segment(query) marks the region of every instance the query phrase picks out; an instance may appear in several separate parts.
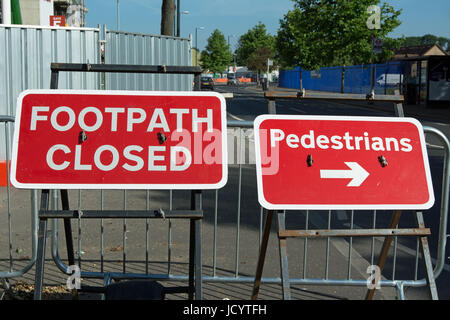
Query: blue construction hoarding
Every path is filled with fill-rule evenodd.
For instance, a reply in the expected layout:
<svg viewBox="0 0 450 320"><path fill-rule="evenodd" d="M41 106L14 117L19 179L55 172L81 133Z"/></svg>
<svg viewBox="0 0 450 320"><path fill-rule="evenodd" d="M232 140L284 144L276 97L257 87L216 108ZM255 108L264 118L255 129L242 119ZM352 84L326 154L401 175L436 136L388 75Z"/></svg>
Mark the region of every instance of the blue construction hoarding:
<svg viewBox="0 0 450 320"><path fill-rule="evenodd" d="M352 66L327 67L312 71L302 69L301 73L302 85L304 89L321 91L351 93L369 93L371 85L371 65L356 65ZM374 64L374 91L378 94L393 94L395 89L400 89L403 79L402 62L396 61L383 64ZM300 77L299 66L291 70L284 70L280 71L279 82L279 86L287 88L300 89Z"/></svg>

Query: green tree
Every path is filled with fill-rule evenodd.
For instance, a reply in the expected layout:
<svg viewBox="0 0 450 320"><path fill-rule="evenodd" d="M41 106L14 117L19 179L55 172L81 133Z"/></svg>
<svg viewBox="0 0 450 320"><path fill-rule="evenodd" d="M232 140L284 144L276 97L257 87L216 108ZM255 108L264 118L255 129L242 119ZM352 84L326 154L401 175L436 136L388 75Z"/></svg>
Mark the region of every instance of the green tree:
<svg viewBox="0 0 450 320"><path fill-rule="evenodd" d="M215 73L220 73L224 71L228 66L232 58L232 54L229 45L228 45L224 35L216 28L208 39L207 47L202 51L201 56L201 60L203 68L211 71Z"/></svg>
<svg viewBox="0 0 450 320"><path fill-rule="evenodd" d="M248 65L248 61L251 56L260 48L265 48L270 50L272 56L274 56L276 51L275 44L275 39L272 35L268 34L265 24L260 22L256 25L245 34L240 37L238 41L238 46L236 50L237 62L241 65Z"/></svg>
<svg viewBox="0 0 450 320"><path fill-rule="evenodd" d="M401 46L411 46L428 45L439 44L443 49L448 50L450 42L450 39L449 39L445 37L439 37L435 35L430 34L426 34L422 36L415 36L403 37L399 39L397 39L401 42Z"/></svg>
<svg viewBox="0 0 450 320"><path fill-rule="evenodd" d="M280 26L277 36L276 43L282 66L289 67L299 65L304 68L311 69L335 65L347 65L369 63L371 58L372 36L381 38L386 42L390 42L394 47L398 45L386 36L401 24L399 17L401 10L396 10L391 6L385 3L380 6L380 29L369 29L367 22L373 14L367 10L372 5L378 5L379 0L294 0L294 9L289 11L280 21ZM388 57L393 55L391 48L384 47L383 57Z"/></svg>
<svg viewBox="0 0 450 320"><path fill-rule="evenodd" d="M251 54L247 60L247 67L251 70L259 72L257 73L259 74L265 72L267 69L267 60L269 59L273 60L274 53L273 53L272 49L265 47L259 47ZM274 67L270 67L271 70Z"/></svg>

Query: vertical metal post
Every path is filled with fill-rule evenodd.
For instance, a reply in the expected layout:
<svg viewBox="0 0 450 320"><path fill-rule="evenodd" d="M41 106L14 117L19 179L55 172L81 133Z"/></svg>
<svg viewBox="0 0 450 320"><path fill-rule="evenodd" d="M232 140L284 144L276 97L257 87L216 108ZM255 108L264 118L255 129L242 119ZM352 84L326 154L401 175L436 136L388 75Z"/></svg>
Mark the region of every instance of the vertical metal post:
<svg viewBox="0 0 450 320"><path fill-rule="evenodd" d="M190 219L190 234L189 257L189 291L188 293L190 301L194 299L194 295L196 300L202 300L202 266L201 243L201 219ZM191 190L191 210L202 210L201 200L202 202L202 192L199 190Z"/></svg>
<svg viewBox="0 0 450 320"><path fill-rule="evenodd" d="M11 196L10 191L11 193L10 178L10 169L9 165L10 161L10 150L9 145L10 141L9 130L10 130L8 122L5 122L5 140L6 154L6 158L7 192L7 209L8 219L9 241L9 252L10 272L13 272L13 266L12 243L12 225L11 204Z"/></svg>
<svg viewBox="0 0 450 320"><path fill-rule="evenodd" d="M46 243L48 219L39 219L38 242L36 262L35 281L34 300L41 300L44 274L45 257ZM50 195L49 190L41 190L41 199L40 210L48 210L49 206L49 199ZM50 89L57 89L58 85L59 71L52 70L51 74Z"/></svg>
<svg viewBox="0 0 450 320"><path fill-rule="evenodd" d="M276 105L275 100L271 100L273 99L269 100L268 105L268 113L271 114L276 114Z"/></svg>
<svg viewBox="0 0 450 320"><path fill-rule="evenodd" d="M52 70L51 73L50 89L57 89L58 87L59 71Z"/></svg>
<svg viewBox="0 0 450 320"><path fill-rule="evenodd" d="M66 244L68 258L68 262L69 266L74 265L75 263L72 234L71 221L71 219L69 218L64 218L64 228L65 232ZM69 210L69 207L68 190L66 189L62 190L60 190L61 196L62 206L62 210Z"/></svg>
<svg viewBox="0 0 450 320"><path fill-rule="evenodd" d="M394 107L395 109L395 113L396 117L404 117L404 115L403 104L401 103L397 103L397 105L396 103Z"/></svg>
<svg viewBox="0 0 450 320"><path fill-rule="evenodd" d="M380 273L382 273L392 241L394 237L392 236L387 236L384 241L380 255L379 259L378 264L377 264L380 270ZM397 226L399 222L402 212L401 210L396 210L393 215L389 229L395 229ZM372 300L375 293L375 288L371 289L369 289L366 295L366 300Z"/></svg>
<svg viewBox="0 0 450 320"><path fill-rule="evenodd" d="M213 246L213 277L216 277L216 267L217 261L216 263L217 249L217 229L218 209L218 191L216 188L215 193L215 204L214 217Z"/></svg>
<svg viewBox="0 0 450 320"><path fill-rule="evenodd" d="M179 37L180 37L180 19L181 21L180 14L181 16L180 7L180 0L177 0L177 12L176 27L177 25L176 31L177 29L176 36Z"/></svg>
<svg viewBox="0 0 450 320"><path fill-rule="evenodd" d="M420 242L422 253L426 274L426 280L429 287L432 300L438 300L438 296L433 269L427 237L425 236L420 237ZM425 224L423 218L422 212L416 212L416 220L419 228L425 228Z"/></svg>
<svg viewBox="0 0 450 320"><path fill-rule="evenodd" d="M201 74L195 74L194 79L194 91L199 91L201 90L200 83Z"/></svg>
<svg viewBox="0 0 450 320"><path fill-rule="evenodd" d="M45 255L46 243L47 231L47 227L48 219L40 219L39 222L38 245L36 264L35 279L35 283L34 300L41 300L42 291L44 274ZM40 210L48 210L49 204L49 190L42 190L41 199Z"/></svg>
<svg viewBox="0 0 450 320"><path fill-rule="evenodd" d="M419 78L418 90L417 91L416 104L420 105L421 104L421 100L422 82L422 61L417 61L418 74L419 74L418 78Z"/></svg>
<svg viewBox="0 0 450 320"><path fill-rule="evenodd" d="M279 247L280 263L282 288L283 300L291 300L290 288L289 273L288 267L287 248L287 238L279 238ZM286 229L285 224L285 212L278 212L278 231Z"/></svg>
<svg viewBox="0 0 450 320"><path fill-rule="evenodd" d="M299 86L300 86L299 90L302 91L303 87L302 78L302 69L300 65L299 68L299 82L300 80Z"/></svg>
<svg viewBox="0 0 450 320"><path fill-rule="evenodd" d="M116 12L117 16L116 18L117 20L116 19L117 26L117 31L121 30L120 29L120 21L119 6L119 0L117 0L117 14Z"/></svg>
<svg viewBox="0 0 450 320"><path fill-rule="evenodd" d="M238 142L239 149L239 153L238 151L239 156L238 161L239 165L238 196L237 219L236 243L236 247L235 254L236 252L235 263L235 276L237 279L239 272L239 257L240 235L240 231L241 209L241 204L242 182L242 162L243 164L242 155L242 129L240 129L239 132L239 144ZM244 147L245 149L245 144Z"/></svg>
<svg viewBox="0 0 450 320"><path fill-rule="evenodd" d="M374 35L372 35L372 42L371 59L371 70L370 87L371 87L370 92L373 92L374 88Z"/></svg>

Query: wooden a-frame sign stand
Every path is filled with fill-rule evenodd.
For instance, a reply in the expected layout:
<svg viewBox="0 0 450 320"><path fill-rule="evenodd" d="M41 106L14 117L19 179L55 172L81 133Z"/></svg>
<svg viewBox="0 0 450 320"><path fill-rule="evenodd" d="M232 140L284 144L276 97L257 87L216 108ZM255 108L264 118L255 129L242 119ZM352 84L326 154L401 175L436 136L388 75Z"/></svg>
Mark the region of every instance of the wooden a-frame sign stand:
<svg viewBox="0 0 450 320"><path fill-rule="evenodd" d="M384 241L377 264L380 269L381 274L385 264L392 241L396 236L417 236L420 240L420 244L426 275L426 280L430 290L431 298L437 300L438 296L428 242L427 238L431 233L429 228L425 228L422 212L415 212L417 225L417 228L413 228L401 229L397 228L402 212L401 210L394 211L389 229L350 229L328 230L290 230L286 229L284 211L271 210L267 210L267 212L255 277L251 299L257 301L261 282L264 264L273 217L277 214L277 233L279 248L280 268L283 299L287 300L291 299L290 284L287 250L287 238L306 238L353 237L385 237ZM352 99L360 101L368 100L375 101L393 102L396 116L400 117L404 116L402 103L404 99L400 96L378 96L378 99L373 99L369 96L342 94L338 95L325 93L305 95L305 91L303 90L296 94L291 92L266 92L265 96L268 100L268 114L276 114L276 109L275 100L280 98L284 99L333 100L345 100ZM376 289L368 289L365 299L372 300Z"/></svg>

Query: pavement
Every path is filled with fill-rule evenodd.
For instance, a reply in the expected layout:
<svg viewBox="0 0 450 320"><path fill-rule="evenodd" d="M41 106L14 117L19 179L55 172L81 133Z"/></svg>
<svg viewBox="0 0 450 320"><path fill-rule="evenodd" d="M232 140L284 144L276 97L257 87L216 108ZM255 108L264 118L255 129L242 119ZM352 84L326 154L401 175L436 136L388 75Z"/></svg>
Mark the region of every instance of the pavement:
<svg viewBox="0 0 450 320"><path fill-rule="evenodd" d="M256 188L251 187L255 178L254 167L246 165L242 168L243 187L240 217L236 217L237 199L238 167L234 165L230 170L229 183L218 193L219 201L217 220L217 229L215 229L214 203L215 195L214 191L205 191L203 197L203 208L205 215L203 222L203 274L211 280L204 283L204 300L249 300L252 292L253 281L241 283L232 280L235 276L251 278L255 275L260 236L260 211L257 203ZM136 274L159 274L186 275L188 268L188 221L151 221L146 234L146 222L141 220L108 219L100 220L82 220L72 220L73 239L76 256L82 271L126 272ZM8 227L0 230L0 271L10 271L9 248L13 259L12 270L21 270L31 258L31 224L30 191L11 188L10 205L12 232L11 249L9 243ZM302 239L289 241L290 277L301 277L305 269L308 278L323 278L325 274L325 253L327 249L327 240L309 241L306 248ZM339 287L292 285L292 298L296 300L354 300L363 299L366 291L365 287ZM71 299L71 292L65 289L68 276L59 270L51 256L50 230L46 254L44 285L46 286L44 299ZM344 240L331 241L329 249L330 264L329 277L345 278L348 270L348 243ZM273 225L266 258L263 277L280 277L280 271L277 236ZM83 190L80 195L77 190L71 190L69 196L73 208L98 209L100 205L99 191ZM353 279L365 279L369 276L365 273L368 263L356 250L352 250L351 275ZM280 284L262 283L259 299L264 300L281 300L282 293ZM129 210L146 208L146 191L128 191L126 203ZM104 209L123 208L124 193L120 191L104 191ZM150 191L151 208L168 208L169 191ZM22 288L27 285L33 285L35 266L21 277L9 279L12 288ZM189 192L178 191L173 193L174 209L186 208L189 204ZM58 251L63 263L67 263L62 221L57 224L58 234ZM1 188L0 217L4 222L8 221L7 188ZM376 299L395 299L395 292L391 287L377 291ZM103 279L82 278L82 285L102 286ZM23 290L13 295L6 295L5 298L28 299L32 297ZM100 294L80 293L79 299L101 299ZM167 300L187 299L187 294L167 294ZM186 285L186 281L161 281L164 286ZM299 215L290 222L300 225L304 220L304 215ZM214 281L214 277L228 277L231 281ZM302 264L305 248L307 249L307 265ZM214 236L217 242L216 255L213 250ZM236 227L238 218L240 226L239 233ZM100 232L103 227L104 232L103 241ZM55 226L51 224L49 229L54 230ZM167 245L170 237L171 248Z"/></svg>

